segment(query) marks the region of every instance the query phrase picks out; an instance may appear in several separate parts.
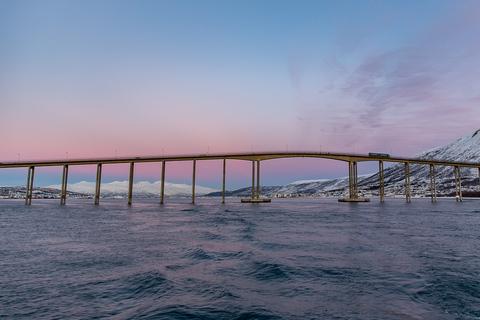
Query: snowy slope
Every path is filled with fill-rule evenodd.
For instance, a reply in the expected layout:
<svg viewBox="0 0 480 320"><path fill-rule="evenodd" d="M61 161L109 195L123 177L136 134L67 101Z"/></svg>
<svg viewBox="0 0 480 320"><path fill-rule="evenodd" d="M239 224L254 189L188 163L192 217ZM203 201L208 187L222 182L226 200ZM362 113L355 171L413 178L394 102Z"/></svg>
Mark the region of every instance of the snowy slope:
<svg viewBox="0 0 480 320"><path fill-rule="evenodd" d="M133 184L133 195L139 197L154 197L159 196L161 188L161 181L157 181L153 183L142 181ZM116 181L109 183L101 183L101 195L109 197L112 196L127 196L128 192L128 181ZM192 186L185 184L176 184L165 182L165 196L190 196L192 191ZM73 184L68 184L67 189L74 192L89 194L95 194L95 183L83 181ZM196 185L195 190L196 195L201 195L217 191L216 189L213 189ZM49 188L61 189L61 185L54 185L46 187Z"/></svg>
<svg viewBox="0 0 480 320"><path fill-rule="evenodd" d="M415 155L410 159L429 159L443 161L476 162L480 163L480 130L478 130L464 135L452 142L445 145L428 150ZM327 180L323 179L306 181L297 181L284 186L277 191L278 193L303 194L303 193L310 194L348 188L348 177ZM404 163L397 163L384 170L385 186L399 185L400 186L405 183L405 168ZM430 183L430 165L410 164L410 180L412 185L426 184ZM453 182L454 178L454 169L450 166L435 166L437 184ZM478 169L474 168L461 168L462 185L478 185L478 178L479 174ZM378 186L379 180L378 173L363 175L358 177L359 186L368 186L366 185Z"/></svg>
<svg viewBox="0 0 480 320"><path fill-rule="evenodd" d="M466 134L454 141L445 145L422 152L411 157L413 159L426 159L442 161L477 162L480 164L480 130ZM411 164L410 168L411 184L430 184L430 165ZM405 177L405 168L403 163L397 163L384 170L385 184L403 184ZM448 182L454 180L454 168L451 166L435 166L436 176L437 182ZM474 168L461 168L462 184L474 183L473 180L478 179L478 169ZM378 173L359 182L359 185L365 185L378 183Z"/></svg>
<svg viewBox="0 0 480 320"><path fill-rule="evenodd" d="M289 194L313 194L318 192L322 192L336 190L341 189L348 186L349 182L348 177L341 177L343 178L331 179L309 180L297 181L286 185L277 190L276 193ZM370 174L368 175L364 175L358 176L359 181L372 175Z"/></svg>

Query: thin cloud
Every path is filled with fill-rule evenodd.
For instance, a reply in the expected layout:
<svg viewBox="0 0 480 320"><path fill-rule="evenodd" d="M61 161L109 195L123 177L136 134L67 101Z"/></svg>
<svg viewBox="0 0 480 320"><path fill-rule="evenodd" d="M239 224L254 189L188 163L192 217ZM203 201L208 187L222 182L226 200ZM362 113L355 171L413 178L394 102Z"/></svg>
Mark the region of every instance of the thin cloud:
<svg viewBox="0 0 480 320"><path fill-rule="evenodd" d="M342 130L352 137L344 141L345 145L350 145L362 128L371 128L370 132L386 130L393 131L403 130L404 121L409 121L410 126L428 130L443 121L448 126L446 119L454 114L464 114L467 122L477 112L475 108L467 108L478 102L478 96L480 73L479 63L480 41L480 15L480 2L468 2L456 11L444 16L431 25L391 50L383 51L356 52L346 56L342 47L338 54L333 54L324 59L328 73L326 81L318 91L318 96L315 102L302 110L310 113L311 117L301 116L316 124L323 123ZM332 120L346 121L338 117L339 113L350 114L350 120L331 125ZM314 116L319 113L311 112L314 106L323 111L320 118ZM395 118L403 120L395 126Z"/></svg>

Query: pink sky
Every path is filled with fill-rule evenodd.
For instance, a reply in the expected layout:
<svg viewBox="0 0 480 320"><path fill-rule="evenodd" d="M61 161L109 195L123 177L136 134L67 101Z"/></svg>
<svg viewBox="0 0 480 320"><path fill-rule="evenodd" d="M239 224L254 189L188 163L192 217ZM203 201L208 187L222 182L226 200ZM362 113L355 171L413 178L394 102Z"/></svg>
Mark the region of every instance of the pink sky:
<svg viewBox="0 0 480 320"><path fill-rule="evenodd" d="M67 159L115 157L212 153L288 150L368 153L380 151L406 157L449 142L465 133L480 129L480 1L406 1L396 2L356 1L255 2L191 1L62 2L40 1L1 1L0 6L0 134L0 162L36 160ZM329 178L348 175L347 165L331 161L298 160L262 162L262 183L277 185L303 179ZM218 163L199 164L197 183L213 187L221 185L222 164ZM230 186L239 187L250 183L250 163L229 163ZM191 163L171 164L166 178L173 182L190 182ZM136 180L159 180L159 166L142 165L137 168ZM1 170L0 185L26 180L24 173ZM72 181L94 180L95 168L72 169ZM128 167L105 168L105 180L128 178ZM38 185L53 183L61 173L38 170ZM373 172L373 164L359 167L360 173Z"/></svg>

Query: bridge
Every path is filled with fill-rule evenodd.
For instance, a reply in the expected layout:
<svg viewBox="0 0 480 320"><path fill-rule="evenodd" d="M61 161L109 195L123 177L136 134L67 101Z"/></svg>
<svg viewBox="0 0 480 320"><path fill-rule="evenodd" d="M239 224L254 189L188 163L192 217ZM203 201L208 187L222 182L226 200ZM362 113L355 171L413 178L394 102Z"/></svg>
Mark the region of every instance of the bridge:
<svg viewBox="0 0 480 320"><path fill-rule="evenodd" d="M252 162L252 194L250 202L261 202L260 193L260 161L285 158L321 158L347 162L349 166L349 197L341 200L349 202L363 201L358 195L358 177L357 168L358 162L377 161L379 165L379 194L380 202L385 202L384 177L384 162L397 162L404 163L405 169L405 197L407 202L411 202L410 171L410 164L421 164L430 166L431 199L435 203L437 199L435 165L453 166L455 177L456 201L462 201L460 167L467 167L478 168L480 177L480 163L430 160L394 157L379 154L371 155L365 155L341 153L301 152L271 152L263 153L208 154L176 156L116 158L58 161L60 160L44 161L6 162L0 164L0 168L15 168L24 167L28 168L28 172L26 188L25 205L31 205L35 167L63 166L60 205L66 205L68 172L69 166L80 165L97 165L94 203L99 205L102 169L102 165L125 163L130 163L128 198L128 204L132 203L134 168L136 163L158 162L162 164L160 203L164 204L164 190L166 163L176 161L191 161L193 166L192 187L192 203L195 203L195 185L196 161L223 160L223 191L222 202L225 203L225 186L226 164L227 160L243 160Z"/></svg>

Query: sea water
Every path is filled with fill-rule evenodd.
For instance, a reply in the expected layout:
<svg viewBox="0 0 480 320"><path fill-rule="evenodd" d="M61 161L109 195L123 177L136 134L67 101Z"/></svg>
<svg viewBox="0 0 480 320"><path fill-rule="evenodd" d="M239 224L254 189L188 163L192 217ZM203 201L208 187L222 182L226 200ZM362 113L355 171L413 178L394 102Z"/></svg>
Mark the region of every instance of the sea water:
<svg viewBox="0 0 480 320"><path fill-rule="evenodd" d="M271 203L251 204L240 203L240 199L228 199L225 205L218 199L198 199L194 205L187 199L169 199L161 206L158 199L135 199L130 207L125 200L102 200L99 206L89 200L67 199L67 206L60 206L57 200L33 200L31 207L15 200L0 200L0 318L11 319L480 319L480 200L460 201L441 199L435 204L428 199L415 199L410 203L397 199L389 199L383 204L374 199L369 203L339 203L333 199L274 199Z"/></svg>

